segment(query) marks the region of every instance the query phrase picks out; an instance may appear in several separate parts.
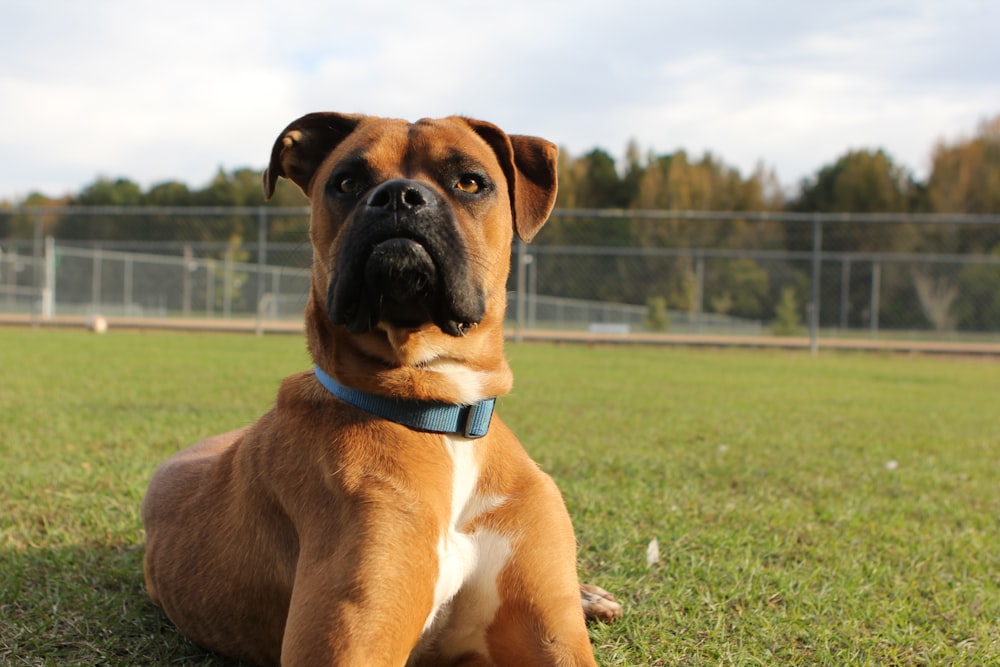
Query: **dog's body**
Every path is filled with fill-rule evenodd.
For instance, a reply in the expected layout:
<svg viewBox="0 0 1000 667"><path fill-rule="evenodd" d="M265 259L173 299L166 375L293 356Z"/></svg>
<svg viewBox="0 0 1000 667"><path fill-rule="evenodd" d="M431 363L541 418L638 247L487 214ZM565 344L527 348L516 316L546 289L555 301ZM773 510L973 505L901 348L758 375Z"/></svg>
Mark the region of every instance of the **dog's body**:
<svg viewBox="0 0 1000 667"><path fill-rule="evenodd" d="M312 200L313 283L306 313L307 341L317 369L290 377L281 384L275 407L252 426L203 441L166 461L155 473L142 507L147 536L145 569L148 592L184 634L207 648L262 664L303 665L595 665L581 607L573 530L559 492L496 415L483 437L423 431L378 417L337 397L322 379L367 395L448 405L473 405L508 392L513 381L502 351L505 290L513 231L529 240L547 217L555 198L555 147L540 139L507 135L488 123L459 118L413 123L339 114L310 114L290 124L276 142L264 186L270 196L279 175L295 181ZM590 593L593 614L612 619L621 609L599 590Z"/></svg>

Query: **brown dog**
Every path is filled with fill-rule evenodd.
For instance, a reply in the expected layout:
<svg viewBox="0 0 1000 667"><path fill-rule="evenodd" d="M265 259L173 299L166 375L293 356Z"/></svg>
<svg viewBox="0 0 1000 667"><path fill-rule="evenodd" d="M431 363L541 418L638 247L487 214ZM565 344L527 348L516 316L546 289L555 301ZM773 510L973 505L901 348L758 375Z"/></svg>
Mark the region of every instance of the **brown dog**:
<svg viewBox="0 0 1000 667"><path fill-rule="evenodd" d="M266 665L594 665L577 578L574 534L560 493L492 410L493 399L509 391L513 379L502 351L506 285L513 232L529 241L549 214L556 194L555 146L538 138L507 135L489 123L457 117L414 122L318 112L290 124L275 143L264 185L269 197L280 175L297 183L311 200L312 282L306 317L307 344L316 368L285 379L274 408L252 426L203 441L160 465L141 507L147 535L145 570L148 592L186 636L215 651ZM583 587L584 609L609 620L621 609L600 589Z"/></svg>

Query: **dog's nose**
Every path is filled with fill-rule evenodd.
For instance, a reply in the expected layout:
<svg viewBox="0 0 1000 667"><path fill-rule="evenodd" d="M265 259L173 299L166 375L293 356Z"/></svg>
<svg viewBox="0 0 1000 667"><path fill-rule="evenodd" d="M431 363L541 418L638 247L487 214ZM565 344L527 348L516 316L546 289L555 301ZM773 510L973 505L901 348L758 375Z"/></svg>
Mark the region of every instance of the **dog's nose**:
<svg viewBox="0 0 1000 667"><path fill-rule="evenodd" d="M370 194L366 203L368 207L392 210L412 210L421 208L427 205L430 198L424 186L415 181L403 179L394 179L383 183L376 187Z"/></svg>

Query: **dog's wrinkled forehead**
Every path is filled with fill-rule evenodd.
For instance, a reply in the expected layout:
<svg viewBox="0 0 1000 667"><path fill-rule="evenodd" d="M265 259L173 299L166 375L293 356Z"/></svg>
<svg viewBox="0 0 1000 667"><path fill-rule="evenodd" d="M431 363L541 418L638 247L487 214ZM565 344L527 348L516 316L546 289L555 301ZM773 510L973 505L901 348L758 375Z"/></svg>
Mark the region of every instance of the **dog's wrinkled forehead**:
<svg viewBox="0 0 1000 667"><path fill-rule="evenodd" d="M435 182L443 172L484 170L499 183L506 178L494 151L486 142L466 125L452 121L424 119L413 123L404 121L378 122L363 122L331 152L324 164L323 177L335 176L338 170L365 169L372 180L379 181L395 178L408 178Z"/></svg>

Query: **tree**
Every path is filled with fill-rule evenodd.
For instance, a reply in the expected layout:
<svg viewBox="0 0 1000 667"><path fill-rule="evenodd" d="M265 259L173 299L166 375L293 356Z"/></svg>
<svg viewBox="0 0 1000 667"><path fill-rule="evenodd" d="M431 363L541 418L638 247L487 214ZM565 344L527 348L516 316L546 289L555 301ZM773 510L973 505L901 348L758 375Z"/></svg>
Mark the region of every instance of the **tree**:
<svg viewBox="0 0 1000 667"><path fill-rule="evenodd" d="M663 297L649 297L646 302L647 309L647 313L644 317L644 326L651 331L661 332L669 329L671 321L667 307L667 300Z"/></svg>
<svg viewBox="0 0 1000 667"><path fill-rule="evenodd" d="M799 197L791 203L792 210L804 212L852 212L859 213L906 212L912 209L917 191L916 184L909 171L895 164L890 156L881 149L873 150L855 150L847 152L833 164L821 168L816 176L801 183Z"/></svg>
<svg viewBox="0 0 1000 667"><path fill-rule="evenodd" d="M235 181L221 166L207 186L197 192L196 200L199 205L206 206L221 206L226 207L243 205L242 194Z"/></svg>
<svg viewBox="0 0 1000 667"><path fill-rule="evenodd" d="M143 201L143 194L140 186L127 178L119 178L112 180L105 177L99 177L95 182L84 188L72 203L81 206L126 206L141 205Z"/></svg>
<svg viewBox="0 0 1000 667"><path fill-rule="evenodd" d="M682 150L672 154L658 156L651 160L640 182L635 207L641 209L672 210L689 210L697 207L692 192L693 173L688 161L686 152Z"/></svg>
<svg viewBox="0 0 1000 667"><path fill-rule="evenodd" d="M168 181L153 186L146 194L144 199L146 204L152 206L187 206L193 204L194 195L186 184L176 181Z"/></svg>
<svg viewBox="0 0 1000 667"><path fill-rule="evenodd" d="M792 210L803 212L831 212L858 213L909 212L918 206L919 190L910 172L896 164L884 150L850 150L835 162L820 169L814 177L801 182L799 195L791 204ZM825 224L822 229L822 247L825 252L852 252L910 251L919 243L919 230L912 224L886 224L850 220ZM849 302L851 311L860 313L869 305L872 265L866 264L853 270ZM811 250L813 242L812 226L799 223L787 223L785 231L788 248L792 250ZM883 293L894 296L887 303L911 287L912 276L901 272L882 272ZM889 309L885 308L882 313L888 318Z"/></svg>
<svg viewBox="0 0 1000 667"><path fill-rule="evenodd" d="M1000 212L1000 115L990 121L984 121L973 138L948 145L940 141L934 150L931 173L926 189L926 199L931 210L938 213L992 214ZM987 290L995 290L997 272L994 266L977 267L972 265L964 267L957 278L945 266L922 266L913 270L914 287L924 314L937 330L952 330L957 325L964 329L987 330L997 322L996 300L984 294L982 286L976 284L976 279L984 280ZM939 253L972 254L1000 254L1000 246L994 225L944 225L922 225L919 249Z"/></svg>
<svg viewBox="0 0 1000 667"><path fill-rule="evenodd" d="M632 206L638 194L640 184L645 172L645 168L641 154L641 150L637 142L633 139L626 145L625 160L625 168L624 175L621 186L622 190L622 197L625 202L624 206L628 207Z"/></svg>
<svg viewBox="0 0 1000 667"><path fill-rule="evenodd" d="M772 326L772 333L777 336L791 336L800 334L803 330L801 313L794 287L784 287L781 291L781 297L775 311L775 320Z"/></svg>
<svg viewBox="0 0 1000 667"><path fill-rule="evenodd" d="M1000 264L970 264L963 267L959 277L958 298L950 312L954 315L959 328L964 331L1000 331L1000 290L995 289L1000 283ZM1000 246L993 254L1000 259Z"/></svg>
<svg viewBox="0 0 1000 667"><path fill-rule="evenodd" d="M301 215L278 216L273 214L268 216L268 237L270 241L276 242L308 243L308 228L309 220L307 216ZM297 186L287 179L279 179L271 199L265 203L269 208L299 208L307 206L309 201ZM260 175L258 171L257 187L260 188Z"/></svg>
<svg viewBox="0 0 1000 667"><path fill-rule="evenodd" d="M0 239L30 239L34 237L36 223L41 223L41 233L44 235L52 233L59 221L59 216L50 213L44 214L37 218L34 214L18 213L10 213L3 211L0 215ZM39 207L50 208L63 206L67 203L66 199L54 199L38 192L31 192L20 205L26 208Z"/></svg>
<svg viewBox="0 0 1000 667"><path fill-rule="evenodd" d="M715 312L753 319L763 318L765 306L769 301L770 279L768 274L755 260L746 258L719 260L705 288L711 296L709 302Z"/></svg>
<svg viewBox="0 0 1000 667"><path fill-rule="evenodd" d="M144 238L145 234L141 231L144 220L136 217L117 215L73 215L63 217L57 224L54 232L57 237L67 239L92 239L111 240ZM70 201L70 205L85 207L110 207L136 206L144 204L144 196L140 186L127 178L110 179L106 177L99 177L95 182L87 186L74 198Z"/></svg>
<svg viewBox="0 0 1000 667"><path fill-rule="evenodd" d="M577 208L577 181L581 176L579 172L578 161L572 157L567 149L561 147L558 152L557 163L558 187L555 207L565 209Z"/></svg>
<svg viewBox="0 0 1000 667"><path fill-rule="evenodd" d="M975 136L951 145L939 142L933 152L931 173L927 186L927 196L932 210L943 213L962 213L985 214L1000 213L1000 116L981 123Z"/></svg>
<svg viewBox="0 0 1000 667"><path fill-rule="evenodd" d="M578 205L582 208L625 208L629 202L624 182L618 173L614 159L605 151L601 149L595 149L581 158L582 170L582 177L578 183L578 191L577 195Z"/></svg>

